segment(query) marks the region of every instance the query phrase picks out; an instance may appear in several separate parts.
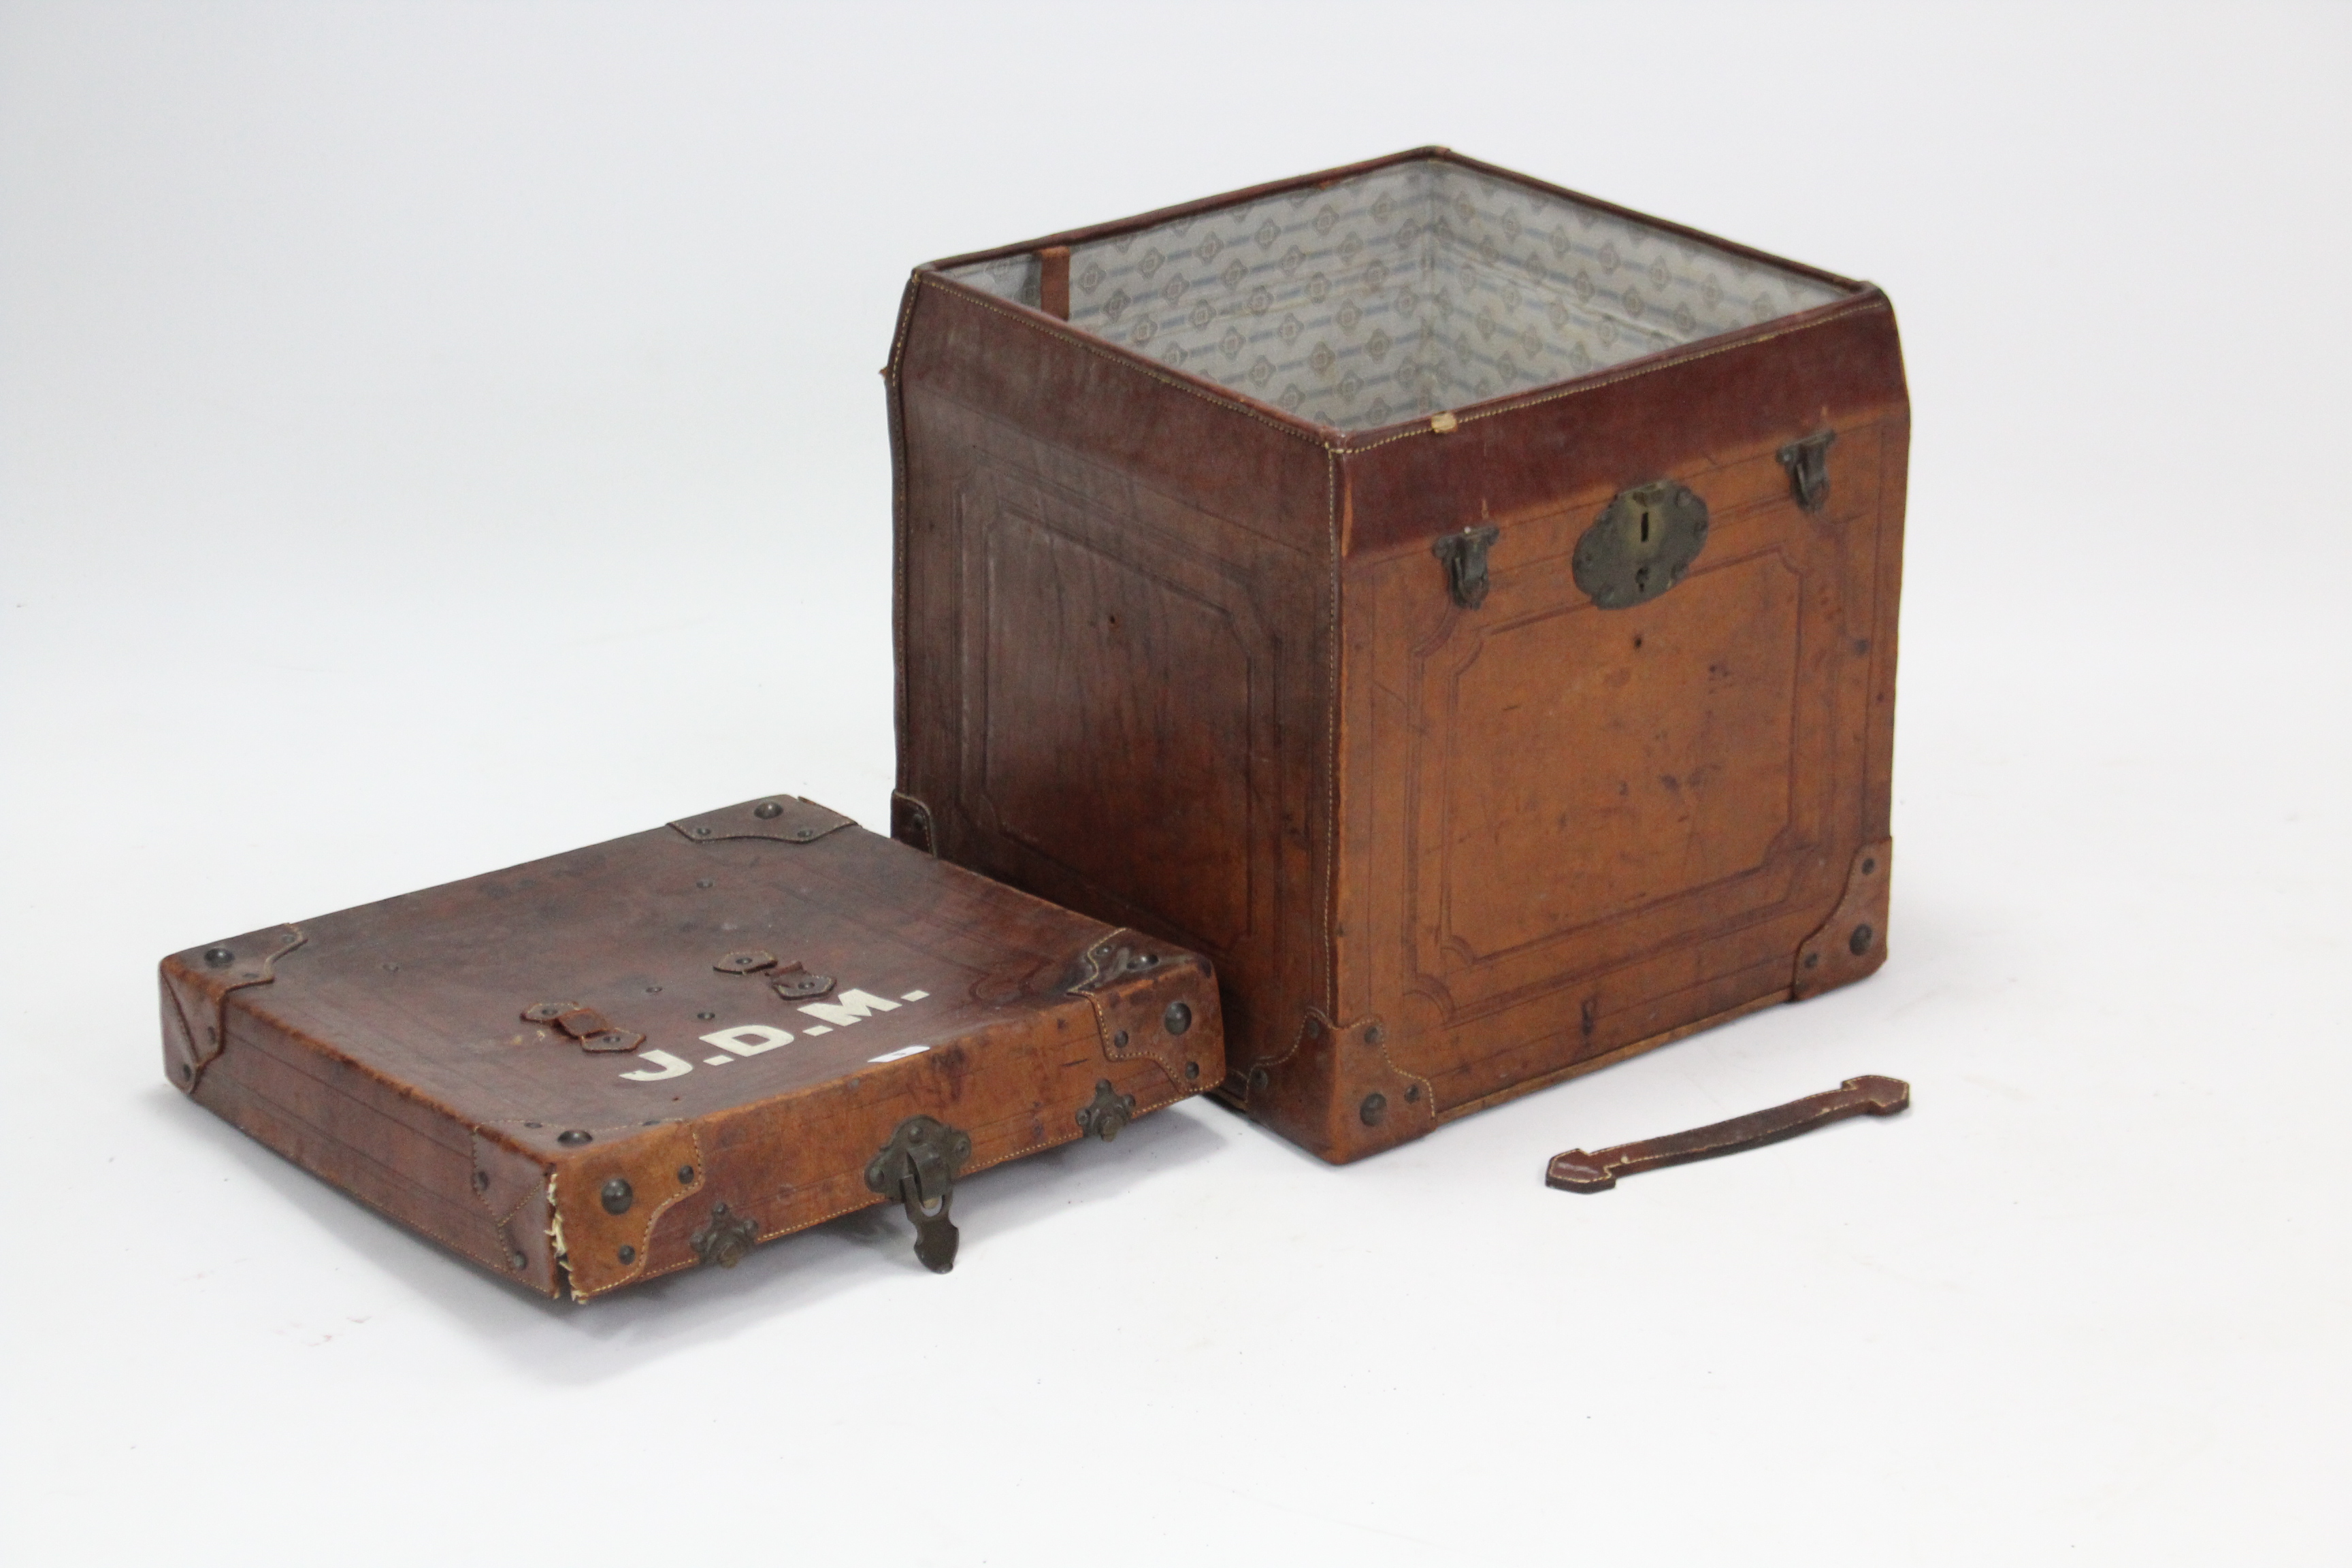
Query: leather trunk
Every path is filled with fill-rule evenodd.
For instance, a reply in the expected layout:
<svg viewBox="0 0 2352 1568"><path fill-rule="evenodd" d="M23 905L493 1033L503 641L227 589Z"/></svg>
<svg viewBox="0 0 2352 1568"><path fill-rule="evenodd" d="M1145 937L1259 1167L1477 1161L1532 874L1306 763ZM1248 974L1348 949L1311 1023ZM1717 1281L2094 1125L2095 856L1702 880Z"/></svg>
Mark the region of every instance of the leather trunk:
<svg viewBox="0 0 2352 1568"><path fill-rule="evenodd" d="M193 1099L314 1173L490 1270L550 1296L581 1300L704 1262L730 1265L753 1245L886 1200L907 1205L925 1263L944 1270L955 1252L949 1206L955 1177L1092 1133L1110 1139L1129 1120L1215 1084L1223 1073L1219 1002L1210 967L1194 953L1062 909L891 842L814 803L776 795L517 868L173 954L161 964L165 1071Z"/></svg>
<svg viewBox="0 0 2352 1568"><path fill-rule="evenodd" d="M898 837L1048 899L1209 954L1223 984L1230 1069L1220 1095L1329 1161L1357 1159L1476 1110L1761 1007L1862 978L1885 961L1897 600L1909 412L1895 318L1880 289L1635 214L1434 148L919 267L909 281L886 373L898 475Z"/></svg>

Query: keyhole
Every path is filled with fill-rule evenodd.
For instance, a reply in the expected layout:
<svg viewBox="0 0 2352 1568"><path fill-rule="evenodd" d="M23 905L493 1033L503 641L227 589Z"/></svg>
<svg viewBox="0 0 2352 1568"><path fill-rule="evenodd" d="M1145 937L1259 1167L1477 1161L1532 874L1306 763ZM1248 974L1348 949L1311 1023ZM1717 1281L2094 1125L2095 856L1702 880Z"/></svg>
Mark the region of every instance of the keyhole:
<svg viewBox="0 0 2352 1568"><path fill-rule="evenodd" d="M1649 542L1651 538L1651 514L1645 508L1640 514L1640 542L1645 544Z"/></svg>

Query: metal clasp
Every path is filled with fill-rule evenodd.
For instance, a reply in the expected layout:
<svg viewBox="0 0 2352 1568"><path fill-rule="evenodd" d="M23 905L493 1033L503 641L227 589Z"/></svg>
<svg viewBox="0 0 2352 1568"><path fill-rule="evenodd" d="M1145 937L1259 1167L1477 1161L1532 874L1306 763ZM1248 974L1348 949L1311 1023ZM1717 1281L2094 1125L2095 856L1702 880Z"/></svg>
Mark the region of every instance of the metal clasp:
<svg viewBox="0 0 2352 1568"><path fill-rule="evenodd" d="M864 1176L869 1189L887 1198L898 1198L916 1230L915 1254L929 1270L943 1273L952 1268L961 1236L949 1216L953 1182L972 1144L969 1134L924 1114L902 1121L883 1149L868 1163Z"/></svg>
<svg viewBox="0 0 2352 1568"><path fill-rule="evenodd" d="M1826 466L1826 451L1837 437L1832 429L1781 447L1776 456L1790 476L1792 495L1802 510L1809 512L1820 510L1827 497L1830 487Z"/></svg>
<svg viewBox="0 0 2352 1568"><path fill-rule="evenodd" d="M1486 553L1498 535L1498 528L1492 524L1466 527L1453 534L1443 536L1433 543L1433 552L1445 565L1452 602L1462 608L1476 608L1483 604L1490 586Z"/></svg>

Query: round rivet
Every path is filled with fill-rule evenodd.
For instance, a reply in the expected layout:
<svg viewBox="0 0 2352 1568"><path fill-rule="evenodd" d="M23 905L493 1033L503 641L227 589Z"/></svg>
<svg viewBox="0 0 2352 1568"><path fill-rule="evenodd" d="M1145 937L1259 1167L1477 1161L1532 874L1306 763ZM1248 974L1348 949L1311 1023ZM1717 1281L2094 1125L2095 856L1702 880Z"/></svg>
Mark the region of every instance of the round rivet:
<svg viewBox="0 0 2352 1568"><path fill-rule="evenodd" d="M1417 1102L1420 1097L1421 1091L1419 1085L1414 1085L1408 1088L1405 1094L1405 1098L1408 1102Z"/></svg>
<svg viewBox="0 0 2352 1568"><path fill-rule="evenodd" d="M401 966L396 963L384 963L381 966L386 973L397 972Z"/></svg>
<svg viewBox="0 0 2352 1568"><path fill-rule="evenodd" d="M1381 1026L1375 1024L1365 1028L1363 1038L1367 1046L1379 1047L1384 1042L1385 1033Z"/></svg>
<svg viewBox="0 0 2352 1568"><path fill-rule="evenodd" d="M1855 955L1859 956L1867 951L1874 936L1874 929L1868 923L1856 926L1849 938L1849 950Z"/></svg>
<svg viewBox="0 0 2352 1568"><path fill-rule="evenodd" d="M1862 865L1862 872L1865 875L1870 875L1874 873L1877 868L1877 863L1874 858L1865 858Z"/></svg>
<svg viewBox="0 0 2352 1568"><path fill-rule="evenodd" d="M600 1200L603 1207L609 1215L619 1215L625 1214L634 1204L634 1192L631 1184L625 1178L616 1176L604 1183L600 1192Z"/></svg>
<svg viewBox="0 0 2352 1568"><path fill-rule="evenodd" d="M1115 1047L1123 1048L1129 1045L1130 1037L1129 1031L1122 1029L1116 1032L1113 1037L1113 1044Z"/></svg>
<svg viewBox="0 0 2352 1568"><path fill-rule="evenodd" d="M1262 1090L1268 1087L1271 1079L1266 1068L1259 1068L1251 1072L1248 1081L1252 1090Z"/></svg>
<svg viewBox="0 0 2352 1568"><path fill-rule="evenodd" d="M1808 969L1817 968L1821 960L1821 953L1817 952L1808 952L1804 960L1804 967Z"/></svg>
<svg viewBox="0 0 2352 1568"><path fill-rule="evenodd" d="M722 1201L714 1203L711 1212L714 1217L722 1216L728 1214L729 1210L728 1205Z"/></svg>
<svg viewBox="0 0 2352 1568"><path fill-rule="evenodd" d="M701 1011L694 1015L698 1021L715 1021L715 1013L709 1011Z"/></svg>
<svg viewBox="0 0 2352 1568"><path fill-rule="evenodd" d="M474 1191L478 1193L486 1192L489 1180L488 1173L478 1170L472 1173L471 1184Z"/></svg>
<svg viewBox="0 0 2352 1568"><path fill-rule="evenodd" d="M1360 1118L1366 1126L1375 1126L1384 1118L1387 1102L1383 1094L1374 1092L1365 1097L1360 1107Z"/></svg>
<svg viewBox="0 0 2352 1568"><path fill-rule="evenodd" d="M1190 1005L1181 1001L1170 1003L1162 1014L1163 1027L1170 1036L1181 1036L1192 1027L1192 1015Z"/></svg>
<svg viewBox="0 0 2352 1568"><path fill-rule="evenodd" d="M588 1131L578 1129L571 1129L560 1133L557 1141L562 1144L573 1146L583 1145L593 1141L593 1134Z"/></svg>
<svg viewBox="0 0 2352 1568"><path fill-rule="evenodd" d="M714 886L712 879L698 879L694 885L698 889L708 889Z"/></svg>
<svg viewBox="0 0 2352 1568"><path fill-rule="evenodd" d="M193 1082L194 1074L192 1067L184 1062L180 1065L180 1074L184 1081Z"/></svg>
<svg viewBox="0 0 2352 1568"><path fill-rule="evenodd" d="M696 837L709 837L713 830L707 826L696 827L693 831Z"/></svg>
<svg viewBox="0 0 2352 1568"><path fill-rule="evenodd" d="M916 1142L924 1141L927 1135L926 1129L919 1124L908 1128L907 1134L908 1142Z"/></svg>
<svg viewBox="0 0 2352 1568"><path fill-rule="evenodd" d="M234 961L236 955L233 950L224 946L216 946L205 951L202 956L205 963L211 967L224 967Z"/></svg>
<svg viewBox="0 0 2352 1568"><path fill-rule="evenodd" d="M679 1167L677 1173L677 1176L680 1184L689 1184L693 1182L695 1173L691 1165Z"/></svg>
<svg viewBox="0 0 2352 1568"><path fill-rule="evenodd" d="M793 835L794 838L804 840L813 837L813 830L805 827L795 830Z"/></svg>
<svg viewBox="0 0 2352 1568"><path fill-rule="evenodd" d="M1186 1063L1185 1074L1188 1080L1197 1080L1200 1076L1200 1066L1197 1060Z"/></svg>
<svg viewBox="0 0 2352 1568"><path fill-rule="evenodd" d="M543 1127L543 1122L534 1121L526 1121L523 1125L526 1129L536 1130Z"/></svg>
<svg viewBox="0 0 2352 1568"><path fill-rule="evenodd" d="M1150 966L1155 964L1158 961L1158 955L1150 953L1144 953L1139 955L1136 961L1139 966Z"/></svg>
<svg viewBox="0 0 2352 1568"><path fill-rule="evenodd" d="M780 804L774 801L763 801L753 808L753 816L763 820L770 820L781 816L783 809Z"/></svg>
<svg viewBox="0 0 2352 1568"><path fill-rule="evenodd" d="M523 1253L520 1250L509 1251L508 1261L510 1268L519 1270L525 1267L528 1260Z"/></svg>
<svg viewBox="0 0 2352 1568"><path fill-rule="evenodd" d="M636 1257L636 1250L632 1245L623 1244L617 1250L618 1260L625 1265L633 1264Z"/></svg>

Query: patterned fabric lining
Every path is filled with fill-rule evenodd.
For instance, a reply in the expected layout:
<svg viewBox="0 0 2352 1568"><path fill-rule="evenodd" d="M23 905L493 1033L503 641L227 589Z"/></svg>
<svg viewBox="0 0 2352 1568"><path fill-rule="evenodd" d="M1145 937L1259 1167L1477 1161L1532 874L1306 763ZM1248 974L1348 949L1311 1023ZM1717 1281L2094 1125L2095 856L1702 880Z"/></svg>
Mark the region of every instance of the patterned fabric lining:
<svg viewBox="0 0 2352 1568"><path fill-rule="evenodd" d="M1287 193L1073 248L1069 290L1072 324L1326 426L1358 430L1538 386L1840 299L1833 286L1439 160L1394 164L1324 187ZM1007 300L1039 304L1039 262L1030 254L955 268L947 275Z"/></svg>

